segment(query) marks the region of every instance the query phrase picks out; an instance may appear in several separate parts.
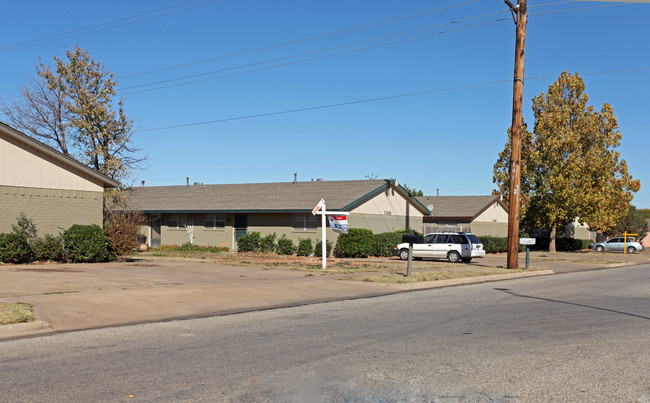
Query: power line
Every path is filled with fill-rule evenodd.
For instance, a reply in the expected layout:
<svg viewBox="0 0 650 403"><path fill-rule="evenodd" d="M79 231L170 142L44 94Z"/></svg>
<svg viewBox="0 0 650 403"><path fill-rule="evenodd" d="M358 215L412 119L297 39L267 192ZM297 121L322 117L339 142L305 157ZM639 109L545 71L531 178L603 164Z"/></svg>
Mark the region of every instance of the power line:
<svg viewBox="0 0 650 403"><path fill-rule="evenodd" d="M184 76L163 80L142 84L122 88L122 90L126 90L160 84L208 75L216 73L248 67L268 63L309 55L361 44L390 38L410 34L444 26L451 25L479 18L490 16L507 12L507 10L505 10L449 22L402 32L364 40L335 46L297 54L245 64L237 66ZM409 39L409 40L421 38L422 36ZM368 48L362 48L354 51L364 50ZM503 18L496 21L503 21ZM445 31L444 33L451 31ZM391 42L391 44L396 42Z"/></svg>
<svg viewBox="0 0 650 403"><path fill-rule="evenodd" d="M335 35L380 25L424 15L477 2L481 0L473 0L465 2L440 8L390 19L368 24L349 28L290 41L248 50L236 52L229 54L176 65L125 75L117 77L121 79L138 76L168 70L175 69L208 62L232 57L275 48L303 42Z"/></svg>
<svg viewBox="0 0 650 403"><path fill-rule="evenodd" d="M310 58L253 69L212 77L195 80L140 90L122 93L119 95L129 95L146 92L169 88L180 86L228 77L280 67L311 61L337 56L375 48L382 47L428 37L435 36L481 26L499 22L508 21L509 17L476 24L460 28L437 32L380 44L360 48L326 55L318 56ZM175 81L173 80L165 80L168 81ZM140 87L145 85L140 85Z"/></svg>
<svg viewBox="0 0 650 403"><path fill-rule="evenodd" d="M206 121L183 124L147 129L136 130L135 132L146 132L171 129L195 126L219 123L263 117L300 112L331 108L373 102L423 95L457 90L512 82L512 79L501 80L472 84L446 88L381 97L316 106L264 113L228 118ZM635 68L581 73L579 75L588 75L607 74L650 70L650 67ZM525 80L556 78L557 74L540 76L525 77Z"/></svg>
<svg viewBox="0 0 650 403"><path fill-rule="evenodd" d="M621 3L617 4L612 4L596 6L585 7L560 10L545 11L533 13L528 13L529 16L533 15L550 14L564 12L578 11L594 9L603 8L622 6L630 5L635 4L639 4L637 3Z"/></svg>
<svg viewBox="0 0 650 403"><path fill-rule="evenodd" d="M192 0L180 4L159 9L103 23L62 33L6 46L0 47L0 53L5 53L26 48L54 42L65 39L68 39L108 30L125 26L147 21L204 7L223 2L227 0L218 0L188 8L174 11L163 14L121 24L106 27L108 25L156 13L170 9L185 6L203 0ZM94 28L104 27L99 30Z"/></svg>

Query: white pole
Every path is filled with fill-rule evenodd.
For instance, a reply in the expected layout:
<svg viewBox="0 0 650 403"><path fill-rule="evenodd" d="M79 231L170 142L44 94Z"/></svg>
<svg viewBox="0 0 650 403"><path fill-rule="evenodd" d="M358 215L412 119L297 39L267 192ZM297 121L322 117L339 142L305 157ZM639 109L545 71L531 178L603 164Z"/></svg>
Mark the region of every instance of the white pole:
<svg viewBox="0 0 650 403"><path fill-rule="evenodd" d="M321 209L321 213L322 221L321 219L322 231L322 269L326 269L326 205L324 202Z"/></svg>

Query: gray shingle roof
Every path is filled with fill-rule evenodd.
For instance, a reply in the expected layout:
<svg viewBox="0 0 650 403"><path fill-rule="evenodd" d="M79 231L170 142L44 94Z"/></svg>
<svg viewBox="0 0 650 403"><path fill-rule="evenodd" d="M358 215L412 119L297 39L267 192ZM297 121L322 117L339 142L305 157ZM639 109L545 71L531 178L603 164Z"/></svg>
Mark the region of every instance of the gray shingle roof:
<svg viewBox="0 0 650 403"><path fill-rule="evenodd" d="M311 211L323 197L326 202L328 210L350 210L369 198L385 190L394 182L389 180L356 180L352 181L322 181L266 183L175 186L145 187L132 188L127 193L127 205L131 208L147 212L164 211L172 212L211 211Z"/></svg>
<svg viewBox="0 0 650 403"><path fill-rule="evenodd" d="M417 200L426 207L432 205L431 213L428 217L439 219L474 219L488 207L499 200L499 196L489 195L491 196L427 196L417 197Z"/></svg>

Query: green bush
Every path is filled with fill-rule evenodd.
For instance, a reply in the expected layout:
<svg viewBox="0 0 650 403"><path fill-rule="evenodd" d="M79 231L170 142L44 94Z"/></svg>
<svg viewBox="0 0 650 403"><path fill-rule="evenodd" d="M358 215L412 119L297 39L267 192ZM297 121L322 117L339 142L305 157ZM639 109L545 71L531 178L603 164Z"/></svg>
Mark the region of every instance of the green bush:
<svg viewBox="0 0 650 403"><path fill-rule="evenodd" d="M12 226L12 231L17 234L23 234L26 238L29 244L30 243L37 238L37 231L36 227L31 218L28 218L24 212L21 212L17 218L17 224Z"/></svg>
<svg viewBox="0 0 650 403"><path fill-rule="evenodd" d="M587 249L592 242L591 240L587 240L568 238L556 238L556 251L574 251L583 249ZM531 246L531 250L541 250L548 251L550 247L550 238L536 238L536 245Z"/></svg>
<svg viewBox="0 0 650 403"><path fill-rule="evenodd" d="M27 236L21 233L2 233L0 236L0 261L4 263L10 263L14 264L23 263L30 263L33 259L33 253L27 241Z"/></svg>
<svg viewBox="0 0 650 403"><path fill-rule="evenodd" d="M313 244L311 238L306 238L308 239L299 239L297 250L297 256L309 256L312 254L313 250Z"/></svg>
<svg viewBox="0 0 650 403"><path fill-rule="evenodd" d="M373 253L373 249L374 239L372 231L366 229L350 228L346 234L342 234L338 237L337 252L337 257L365 258Z"/></svg>
<svg viewBox="0 0 650 403"><path fill-rule="evenodd" d="M277 237L276 233L274 233L265 236L261 238L260 245L260 251L264 253L271 253L275 251L277 247L276 246L276 241Z"/></svg>
<svg viewBox="0 0 650 403"><path fill-rule="evenodd" d="M322 257L322 241L318 241L315 246L314 249L314 255L317 257ZM333 246L332 242L328 241L326 243L326 256L330 256Z"/></svg>
<svg viewBox="0 0 650 403"><path fill-rule="evenodd" d="M107 237L103 229L97 225L80 225L74 224L62 234L64 242L64 252L67 259L72 262L102 262L107 261L109 257Z"/></svg>
<svg viewBox="0 0 650 403"><path fill-rule="evenodd" d="M279 255L291 255L295 252L296 248L292 240L288 238L283 233L282 237L279 238L277 242L277 248L276 250Z"/></svg>
<svg viewBox="0 0 650 403"><path fill-rule="evenodd" d="M43 238L39 238L33 241L31 247L34 254L34 259L38 261L55 261L59 262L64 260L64 243L62 235L54 236L47 234Z"/></svg>
<svg viewBox="0 0 650 403"><path fill-rule="evenodd" d="M237 240L238 252L255 252L260 250L261 239L260 232L255 232L255 231L247 234L241 237Z"/></svg>
<svg viewBox="0 0 650 403"><path fill-rule="evenodd" d="M394 247L402 242L402 236L406 234L413 235L418 235L419 233L411 229L406 230L402 230L391 232L376 234L374 234L373 245L373 250L371 254L378 257L388 257L392 256L392 251Z"/></svg>
<svg viewBox="0 0 650 403"><path fill-rule="evenodd" d="M507 252L508 248L508 237L483 236L477 236L483 245L484 250L488 253L502 253ZM525 251L525 245L518 245L518 252Z"/></svg>

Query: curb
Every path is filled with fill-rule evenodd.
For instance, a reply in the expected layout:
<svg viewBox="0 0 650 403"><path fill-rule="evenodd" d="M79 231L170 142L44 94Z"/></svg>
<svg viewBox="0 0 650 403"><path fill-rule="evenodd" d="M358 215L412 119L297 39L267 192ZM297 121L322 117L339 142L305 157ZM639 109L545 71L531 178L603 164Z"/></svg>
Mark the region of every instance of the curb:
<svg viewBox="0 0 650 403"><path fill-rule="evenodd" d="M36 321L21 323L4 325L0 327L0 340L3 340L28 336L37 335L54 332L54 329L50 328L48 323L43 321L35 320Z"/></svg>
<svg viewBox="0 0 650 403"><path fill-rule="evenodd" d="M488 282L539 276L555 274L554 270L540 270L538 271L522 273L502 274L489 275L478 277L472 277L456 279L430 281L406 284L402 283L390 283L390 286L393 287L405 290L414 290L444 287Z"/></svg>

